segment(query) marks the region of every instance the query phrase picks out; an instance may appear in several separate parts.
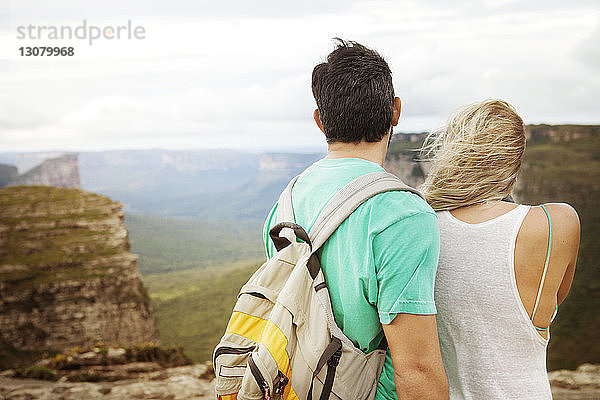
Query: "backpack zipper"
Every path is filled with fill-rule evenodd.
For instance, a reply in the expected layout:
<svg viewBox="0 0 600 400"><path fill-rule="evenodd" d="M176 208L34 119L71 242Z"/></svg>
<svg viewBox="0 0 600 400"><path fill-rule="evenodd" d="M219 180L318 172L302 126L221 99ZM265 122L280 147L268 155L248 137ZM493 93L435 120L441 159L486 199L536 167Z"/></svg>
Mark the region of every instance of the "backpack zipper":
<svg viewBox="0 0 600 400"><path fill-rule="evenodd" d="M251 353L248 359L248 363L251 372L263 394L264 400L269 400L271 399L269 386L268 385L262 374L253 359Z"/></svg>
<svg viewBox="0 0 600 400"><path fill-rule="evenodd" d="M215 352L213 362L213 366L214 364L215 366L217 357L224 354L243 354L252 352L255 348L255 346L253 346L242 348L238 348L230 347L224 346L226 347L219 347Z"/></svg>
<svg viewBox="0 0 600 400"><path fill-rule="evenodd" d="M246 294L259 298L263 299L268 300L268 299L264 294L257 292L247 292L243 294Z"/></svg>

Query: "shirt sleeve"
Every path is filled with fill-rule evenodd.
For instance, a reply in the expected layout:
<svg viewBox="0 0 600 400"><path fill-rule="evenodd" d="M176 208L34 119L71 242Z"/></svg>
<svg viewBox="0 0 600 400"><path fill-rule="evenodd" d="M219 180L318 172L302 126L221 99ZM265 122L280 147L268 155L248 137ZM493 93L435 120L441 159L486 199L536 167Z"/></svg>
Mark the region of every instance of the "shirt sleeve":
<svg viewBox="0 0 600 400"><path fill-rule="evenodd" d="M273 243L269 236L269 232L276 218L277 204L275 204L269 213L264 224L263 229L263 239L266 257L268 260L272 257L275 252Z"/></svg>
<svg viewBox="0 0 600 400"><path fill-rule="evenodd" d="M384 324L390 324L397 314L404 313L422 315L431 315L436 314L434 299L434 286L439 254L439 231L436 214L429 212L419 212L396 222L377 234L373 240L373 253L375 262L377 285L377 306L380 322Z"/></svg>

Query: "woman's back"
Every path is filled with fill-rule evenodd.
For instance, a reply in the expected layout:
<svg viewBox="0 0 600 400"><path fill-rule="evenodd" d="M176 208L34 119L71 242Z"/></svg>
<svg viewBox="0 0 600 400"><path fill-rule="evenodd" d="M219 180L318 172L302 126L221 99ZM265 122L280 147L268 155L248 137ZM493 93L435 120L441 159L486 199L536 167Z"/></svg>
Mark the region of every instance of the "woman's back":
<svg viewBox="0 0 600 400"><path fill-rule="evenodd" d="M556 221L553 231L555 238L544 275L550 232L548 220L541 208L494 201L491 208L488 204L457 208L451 212L443 211L438 212L441 238L440 258L436 283L436 300L439 336L452 399L551 399L551 394L546 372L547 332L537 330L535 326L543 329L549 324L557 304L566 296L572 277L576 248L572 251L574 236L578 236L578 221L575 213L569 206L556 204L548 207ZM533 324L531 318L534 307L536 311ZM538 294L543 275L543 290Z"/></svg>

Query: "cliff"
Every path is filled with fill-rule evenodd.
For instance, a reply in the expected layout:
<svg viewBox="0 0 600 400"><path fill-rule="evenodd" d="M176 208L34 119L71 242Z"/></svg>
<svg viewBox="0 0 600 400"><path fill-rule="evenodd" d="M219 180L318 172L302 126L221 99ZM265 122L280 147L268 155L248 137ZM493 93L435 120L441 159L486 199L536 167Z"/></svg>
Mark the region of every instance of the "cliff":
<svg viewBox="0 0 600 400"><path fill-rule="evenodd" d="M18 177L18 171L16 166L5 164L0 164L0 187L2 187L7 186L10 182Z"/></svg>
<svg viewBox="0 0 600 400"><path fill-rule="evenodd" d="M563 143L583 140L589 140L600 135L600 125L552 125L541 124L537 125L527 125L526 130L526 137L529 145L535 142Z"/></svg>
<svg viewBox="0 0 600 400"><path fill-rule="evenodd" d="M413 187L418 188L423 184L426 175L429 170L429 163L422 162L418 162L418 155L416 152L412 153L398 152L399 153L394 153L387 156L384 165L386 170L396 175L406 184Z"/></svg>
<svg viewBox="0 0 600 400"><path fill-rule="evenodd" d="M99 341L109 344L125 345L159 340L151 304L136 266L137 256L129 252L129 243L120 204L106 197L72 188L61 188L46 186L14 186L0 189L0 367L26 361L25 355L47 350L62 350L78 346L90 346Z"/></svg>
<svg viewBox="0 0 600 400"><path fill-rule="evenodd" d="M399 133L393 135L385 161L384 167L390 172L398 176L405 183L413 187L418 188L422 185L429 170L430 165L426 162L419 162L420 150L426 135L422 133L418 134L405 134Z"/></svg>
<svg viewBox="0 0 600 400"><path fill-rule="evenodd" d="M585 157L589 151L597 150L597 142L600 135L600 125L541 125L527 125L525 132L527 143L526 155L532 154L534 156L525 157L515 193L520 194L524 193L524 200L529 201L529 192L534 193L540 191L539 187L541 182L528 178L532 173L531 169L535 170L542 165L546 168L546 159L550 158L554 159L554 163L547 163L562 176L554 181L566 182L572 178L565 176L570 173L577 179L580 186L590 185L594 180L586 176L596 171L594 169L586 168L583 180L575 167L578 153L583 153ZM393 135L385 162L385 168L390 172L398 176L408 185L418 188L422 185L429 171L430 165L427 161L419 161L421 155L420 150L428 133L418 133L412 134L398 133ZM547 151L554 146L560 153L572 153L561 157L557 156L556 152L542 155L543 151ZM562 194L562 190L558 189L554 194ZM571 162L563 157L572 157ZM573 193L565 190L566 195Z"/></svg>
<svg viewBox="0 0 600 400"><path fill-rule="evenodd" d="M8 185L44 185L62 187L69 187L80 188L80 178L77 154L65 154L59 157L44 160L41 164L16 177L9 181Z"/></svg>

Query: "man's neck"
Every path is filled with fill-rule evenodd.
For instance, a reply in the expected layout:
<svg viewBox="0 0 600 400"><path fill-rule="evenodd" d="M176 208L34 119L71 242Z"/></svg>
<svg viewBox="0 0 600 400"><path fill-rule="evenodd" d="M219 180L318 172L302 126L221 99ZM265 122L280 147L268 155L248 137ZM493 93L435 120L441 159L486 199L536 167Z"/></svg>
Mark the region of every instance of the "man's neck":
<svg viewBox="0 0 600 400"><path fill-rule="evenodd" d="M382 141L374 143L367 142L353 143L348 143L336 142L328 144L328 153L326 158L330 159L345 158L358 158L367 160L383 166L387 150L387 136Z"/></svg>

